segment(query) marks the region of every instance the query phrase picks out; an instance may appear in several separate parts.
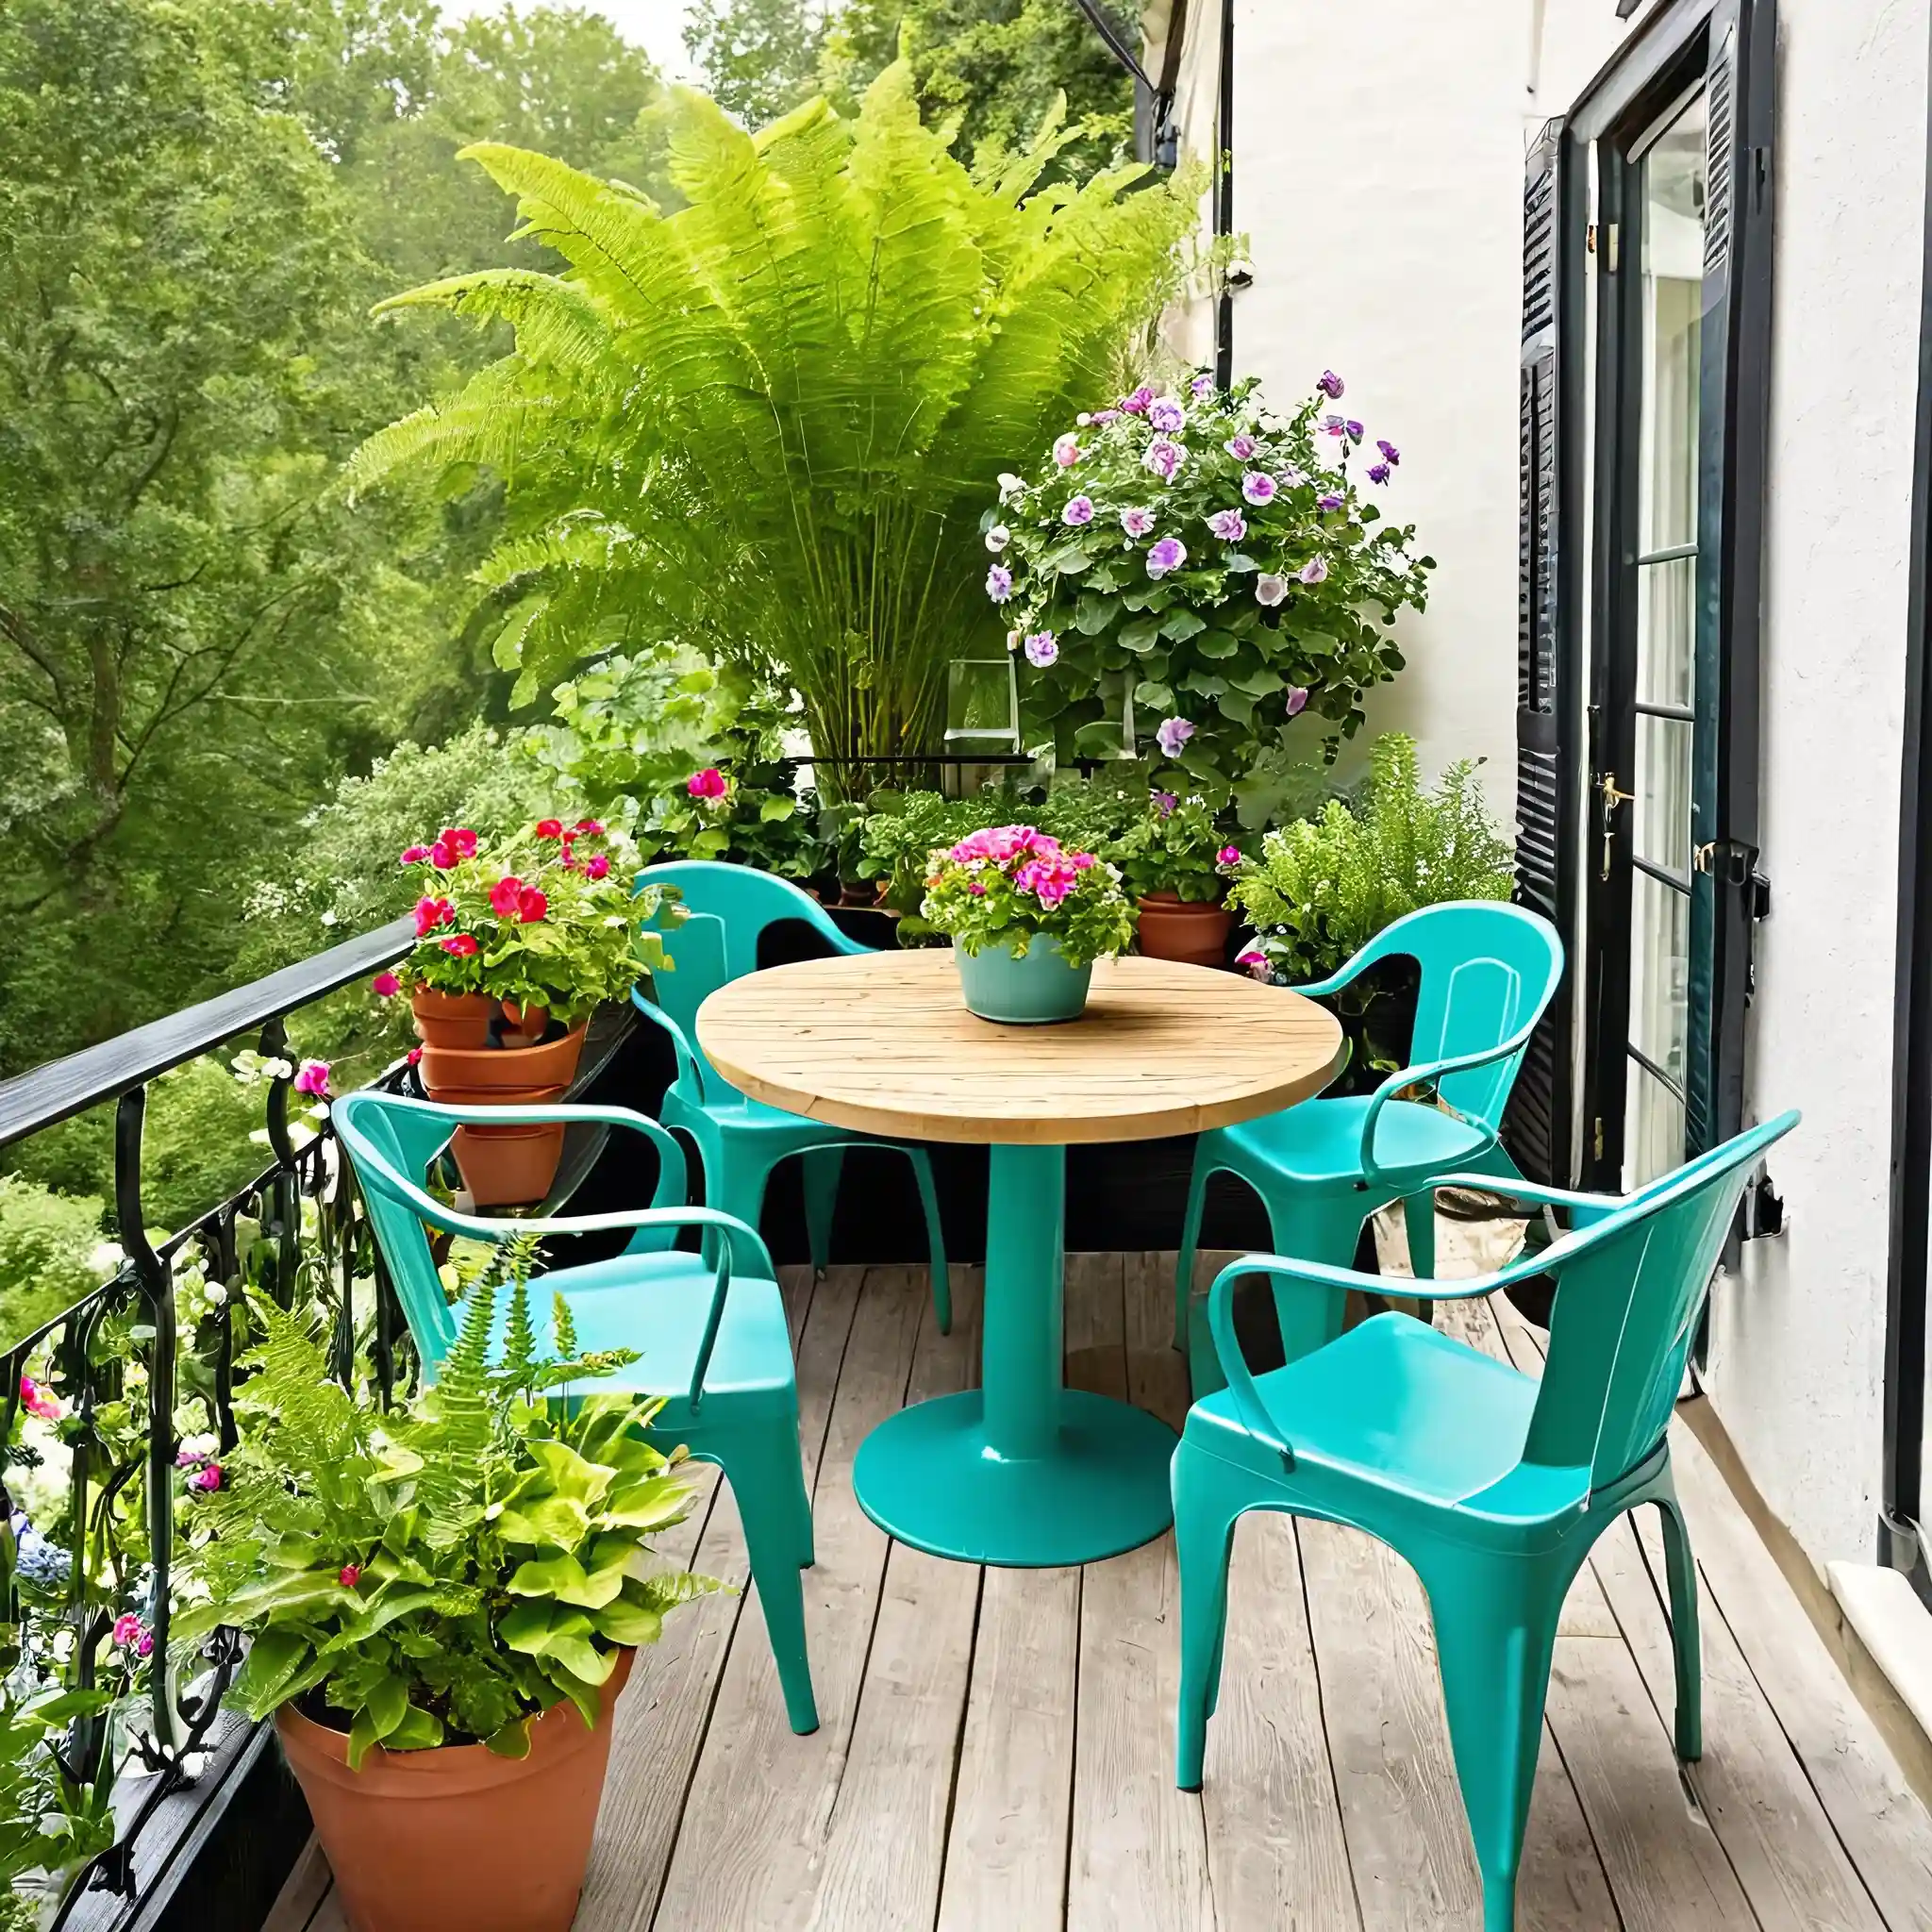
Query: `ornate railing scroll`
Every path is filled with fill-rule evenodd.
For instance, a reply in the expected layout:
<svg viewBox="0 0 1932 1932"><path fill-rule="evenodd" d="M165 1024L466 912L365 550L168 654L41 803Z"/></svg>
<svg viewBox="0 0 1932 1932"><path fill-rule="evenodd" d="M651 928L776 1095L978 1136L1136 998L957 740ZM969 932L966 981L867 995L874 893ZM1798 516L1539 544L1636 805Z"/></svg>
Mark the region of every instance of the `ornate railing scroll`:
<svg viewBox="0 0 1932 1932"><path fill-rule="evenodd" d="M64 1724L54 1752L75 1828L76 1865L53 1924L64 1927L90 1895L135 1896L137 1847L163 1805L204 1769L223 1700L242 1655L233 1633L217 1633L185 1674L168 1669L169 1600L179 1510L220 1481L221 1459L238 1441L233 1404L237 1357L246 1349L245 1290L314 1305L333 1323L335 1371L352 1384L365 1363L375 1399L389 1400L406 1331L325 1113L299 1141L290 1120L291 1077L285 1016L401 958L412 937L406 920L116 1041L0 1084L0 1146L9 1145L93 1106L114 1103L114 1218L122 1260L101 1287L24 1337L0 1336L0 1674L18 1696L48 1685L92 1694ZM142 1191L142 1145L149 1083L158 1075L254 1032L267 1067L265 1125L271 1162L242 1189L165 1237L151 1236ZM382 1084L412 1083L413 1072L399 1062Z"/></svg>

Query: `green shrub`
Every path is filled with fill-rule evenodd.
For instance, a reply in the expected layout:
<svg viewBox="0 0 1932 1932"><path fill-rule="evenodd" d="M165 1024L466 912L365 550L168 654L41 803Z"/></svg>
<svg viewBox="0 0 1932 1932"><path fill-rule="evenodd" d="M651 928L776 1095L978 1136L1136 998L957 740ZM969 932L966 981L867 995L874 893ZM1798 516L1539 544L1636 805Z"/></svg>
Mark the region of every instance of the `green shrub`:
<svg viewBox="0 0 1932 1932"><path fill-rule="evenodd" d="M1351 803L1332 799L1318 816L1265 834L1258 854L1241 863L1228 901L1253 926L1269 968L1292 983L1325 977L1392 921L1420 907L1458 899L1507 899L1513 885L1511 846L1498 829L1477 777L1477 760L1450 764L1432 791L1422 784L1413 739L1391 732L1375 741L1369 774Z"/></svg>
<svg viewBox="0 0 1932 1932"><path fill-rule="evenodd" d="M94 1258L103 1242L103 1200L94 1195L65 1196L17 1174L0 1176L0 1349L8 1346L89 1293L110 1269Z"/></svg>

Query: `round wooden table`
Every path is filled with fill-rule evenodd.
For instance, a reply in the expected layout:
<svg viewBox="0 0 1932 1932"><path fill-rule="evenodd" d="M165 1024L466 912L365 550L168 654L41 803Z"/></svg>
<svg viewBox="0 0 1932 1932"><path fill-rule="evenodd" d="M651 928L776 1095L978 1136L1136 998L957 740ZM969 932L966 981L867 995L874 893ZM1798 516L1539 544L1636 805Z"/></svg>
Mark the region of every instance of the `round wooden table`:
<svg viewBox="0 0 1932 1932"><path fill-rule="evenodd" d="M1011 1566L1067 1566L1120 1553L1158 1536L1171 1522L1168 1467L1176 1439L1157 1417L1103 1396L1064 1389L1061 1373L1065 1146L1191 1133L1275 1111L1320 1092L1341 1064L1345 1048L1337 1020L1308 1000L1233 974L1131 957L1096 963L1086 1015L1063 1025L1027 1026L986 1023L965 1010L951 951L888 952L811 961L746 974L709 995L696 1016L699 1046L723 1076L755 1099L826 1123L889 1138L990 1144L991 1160L981 1389L915 1404L877 1425L858 1450L854 1485L867 1515L899 1540L945 1557Z"/></svg>

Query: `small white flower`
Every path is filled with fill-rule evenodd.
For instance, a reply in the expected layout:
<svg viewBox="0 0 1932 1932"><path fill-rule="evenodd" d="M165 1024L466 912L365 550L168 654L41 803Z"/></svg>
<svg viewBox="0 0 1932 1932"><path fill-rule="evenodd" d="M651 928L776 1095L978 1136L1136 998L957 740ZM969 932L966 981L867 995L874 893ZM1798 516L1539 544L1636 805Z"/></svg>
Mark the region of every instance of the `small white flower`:
<svg viewBox="0 0 1932 1932"><path fill-rule="evenodd" d="M1279 606L1287 595L1288 582L1285 576L1275 574L1263 574L1256 579L1256 594L1257 602L1266 607Z"/></svg>
<svg viewBox="0 0 1932 1932"><path fill-rule="evenodd" d="M1002 503L1007 503L1024 493L1025 486L1024 479L1014 473L1001 473L998 477L999 497Z"/></svg>
<svg viewBox="0 0 1932 1932"><path fill-rule="evenodd" d="M988 551L997 555L1006 548L1011 540L1011 530L1005 525L995 525L986 533L985 543Z"/></svg>
<svg viewBox="0 0 1932 1932"><path fill-rule="evenodd" d="M214 1306L223 1306L228 1301L228 1290L220 1283L209 1283L205 1290L206 1299Z"/></svg>

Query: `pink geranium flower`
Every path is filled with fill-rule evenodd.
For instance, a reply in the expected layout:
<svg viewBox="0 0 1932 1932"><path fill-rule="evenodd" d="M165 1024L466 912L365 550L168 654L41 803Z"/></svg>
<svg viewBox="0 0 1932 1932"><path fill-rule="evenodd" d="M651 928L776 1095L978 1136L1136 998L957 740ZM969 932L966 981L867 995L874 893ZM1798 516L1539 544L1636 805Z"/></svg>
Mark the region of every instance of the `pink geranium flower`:
<svg viewBox="0 0 1932 1932"><path fill-rule="evenodd" d="M537 838L553 841L564 839L564 828L560 820L551 818L539 821L534 828Z"/></svg>
<svg viewBox="0 0 1932 1932"><path fill-rule="evenodd" d="M525 890L524 883L517 875L505 875L491 887L490 896L491 908L500 918L510 919L518 916L522 896Z"/></svg>
<svg viewBox="0 0 1932 1932"><path fill-rule="evenodd" d="M223 1488L224 1476L220 1463L210 1461L189 1479L188 1488L201 1492L209 1494Z"/></svg>
<svg viewBox="0 0 1932 1932"><path fill-rule="evenodd" d="M602 823L587 818L578 821L574 829L578 833L591 837L603 837L605 828Z"/></svg>
<svg viewBox="0 0 1932 1932"><path fill-rule="evenodd" d="M339 1582L342 1588L353 1591L360 1580L361 1571L359 1566L354 1563L342 1565L339 1572Z"/></svg>
<svg viewBox="0 0 1932 1932"><path fill-rule="evenodd" d="M588 878L595 880L605 877L610 870L610 862L608 858L602 854L596 854L586 861L583 868Z"/></svg>
<svg viewBox="0 0 1932 1932"><path fill-rule="evenodd" d="M708 767L692 774L687 781L686 789L689 795L695 799L715 800L724 798L728 788L726 778L717 767Z"/></svg>
<svg viewBox="0 0 1932 1932"><path fill-rule="evenodd" d="M1242 858L1242 854L1237 845L1227 844L1219 849L1216 856L1217 864L1225 867L1232 867L1240 864Z"/></svg>
<svg viewBox="0 0 1932 1932"><path fill-rule="evenodd" d="M328 1062L313 1059L304 1061L294 1077L293 1085L296 1091L318 1097L326 1096L330 1070Z"/></svg>
<svg viewBox="0 0 1932 1932"><path fill-rule="evenodd" d="M405 866L421 862L431 858L431 846L418 843L410 845L400 854L399 862Z"/></svg>
<svg viewBox="0 0 1932 1932"><path fill-rule="evenodd" d="M425 895L418 901L413 912L417 938L421 939L442 926L454 924L456 915L452 902L446 897L433 897Z"/></svg>
<svg viewBox="0 0 1932 1932"><path fill-rule="evenodd" d="M372 991L379 997L387 998L395 996L401 990L401 982L393 972L386 971L375 975L372 982Z"/></svg>
<svg viewBox="0 0 1932 1932"><path fill-rule="evenodd" d="M1272 970L1265 955L1257 949L1250 948L1239 955L1236 963L1257 979L1264 982L1272 976Z"/></svg>
<svg viewBox="0 0 1932 1932"><path fill-rule="evenodd" d="M548 902L546 894L540 890L526 887L520 892L517 908L519 921L525 924L541 922L546 917Z"/></svg>
<svg viewBox="0 0 1932 1932"><path fill-rule="evenodd" d="M64 1411L59 1403L29 1375L23 1372L19 1385L21 1405L31 1414L44 1421L56 1422L63 1419Z"/></svg>
<svg viewBox="0 0 1932 1932"><path fill-rule="evenodd" d="M474 956L478 951L478 942L474 936L467 934L458 934L441 941L441 949L455 957L465 958Z"/></svg>

